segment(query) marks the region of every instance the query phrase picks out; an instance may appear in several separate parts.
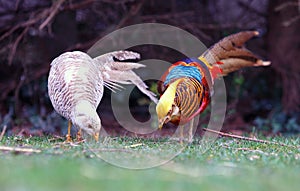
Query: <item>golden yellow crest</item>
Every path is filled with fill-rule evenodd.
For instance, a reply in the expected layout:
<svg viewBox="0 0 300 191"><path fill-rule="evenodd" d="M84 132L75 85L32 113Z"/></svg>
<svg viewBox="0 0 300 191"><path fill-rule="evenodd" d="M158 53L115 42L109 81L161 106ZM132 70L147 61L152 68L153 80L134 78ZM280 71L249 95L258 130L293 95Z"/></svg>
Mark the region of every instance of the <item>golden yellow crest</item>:
<svg viewBox="0 0 300 191"><path fill-rule="evenodd" d="M175 98L176 89L178 84L181 80L182 79L178 79L170 84L159 100L159 101L156 107L156 111L158 116L158 119L161 119L165 117L171 109Z"/></svg>

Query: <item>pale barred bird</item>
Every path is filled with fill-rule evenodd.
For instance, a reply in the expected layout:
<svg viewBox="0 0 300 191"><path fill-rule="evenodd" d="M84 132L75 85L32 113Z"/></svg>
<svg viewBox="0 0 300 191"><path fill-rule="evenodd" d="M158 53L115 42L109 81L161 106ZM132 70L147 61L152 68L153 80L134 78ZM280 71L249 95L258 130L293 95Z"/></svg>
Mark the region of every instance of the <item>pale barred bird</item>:
<svg viewBox="0 0 300 191"><path fill-rule="evenodd" d="M68 120L68 128L67 141L71 142L71 137L70 133L72 124L78 129L77 137L81 140L81 130L90 135L94 136L95 140L98 141L99 134L101 127L101 121L96 111L96 110L103 96L104 85L112 91L121 87L118 83L125 84L134 84L146 95L157 104L157 100L154 93L147 90L147 86L138 75L131 70L145 66L141 64L132 62L123 62L121 61L139 59L140 55L137 53L129 51L116 51L99 56L93 59L86 53L78 51L64 53L52 61L48 81L48 93L53 106L57 112Z"/></svg>

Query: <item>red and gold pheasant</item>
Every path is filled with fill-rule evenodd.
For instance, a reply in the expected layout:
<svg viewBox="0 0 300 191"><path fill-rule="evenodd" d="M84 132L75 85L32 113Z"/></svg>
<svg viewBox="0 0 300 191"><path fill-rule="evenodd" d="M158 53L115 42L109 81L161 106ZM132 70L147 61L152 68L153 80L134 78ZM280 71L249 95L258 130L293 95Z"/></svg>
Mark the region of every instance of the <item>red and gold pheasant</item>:
<svg viewBox="0 0 300 191"><path fill-rule="evenodd" d="M158 85L158 90L161 95L160 99L156 107L159 123L159 128L162 128L163 125L169 122L176 124L184 124L190 121L197 115L204 111L211 99L211 91L210 87L214 84L215 79L221 76L224 76L231 72L238 70L243 67L260 66L266 66L270 64L270 62L264 62L244 47L244 43L254 36L260 34L256 31L245 31L226 37L211 47L199 57L190 59L190 58L177 62L170 67L169 68L162 77Z"/></svg>

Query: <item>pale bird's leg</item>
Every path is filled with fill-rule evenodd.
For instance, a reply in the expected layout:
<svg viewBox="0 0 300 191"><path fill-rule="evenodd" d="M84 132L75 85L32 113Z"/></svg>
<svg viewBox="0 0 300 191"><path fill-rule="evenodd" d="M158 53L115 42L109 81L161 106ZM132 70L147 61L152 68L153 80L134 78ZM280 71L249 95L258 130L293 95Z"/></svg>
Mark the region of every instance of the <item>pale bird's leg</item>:
<svg viewBox="0 0 300 191"><path fill-rule="evenodd" d="M77 133L77 141L79 142L83 140L82 135L82 130L80 127L79 130Z"/></svg>
<svg viewBox="0 0 300 191"><path fill-rule="evenodd" d="M71 136L71 132L72 122L70 121L68 121L68 132L66 136L66 142L72 142Z"/></svg>
<svg viewBox="0 0 300 191"><path fill-rule="evenodd" d="M191 142L192 142L193 137L193 133L194 121L194 117L190 122L189 132L189 136L188 141Z"/></svg>

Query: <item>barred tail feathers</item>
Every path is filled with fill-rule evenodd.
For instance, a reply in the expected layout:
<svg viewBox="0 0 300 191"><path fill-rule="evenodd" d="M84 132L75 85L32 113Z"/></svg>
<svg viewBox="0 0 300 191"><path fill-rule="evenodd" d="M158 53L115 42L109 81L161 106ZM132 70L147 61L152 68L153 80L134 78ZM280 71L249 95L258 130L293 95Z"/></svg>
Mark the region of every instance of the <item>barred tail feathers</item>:
<svg viewBox="0 0 300 191"><path fill-rule="evenodd" d="M267 66L271 64L271 63L267 61L263 61L260 59L250 51L244 47L245 42L246 42L253 37L259 35L259 31L246 31L240 32L226 37L215 44L200 56L200 59L205 59L209 64L212 69L217 70L218 67L221 72L220 74L224 76L231 72L238 70L243 67L260 66ZM214 71L212 74L213 79L218 75L213 75Z"/></svg>

